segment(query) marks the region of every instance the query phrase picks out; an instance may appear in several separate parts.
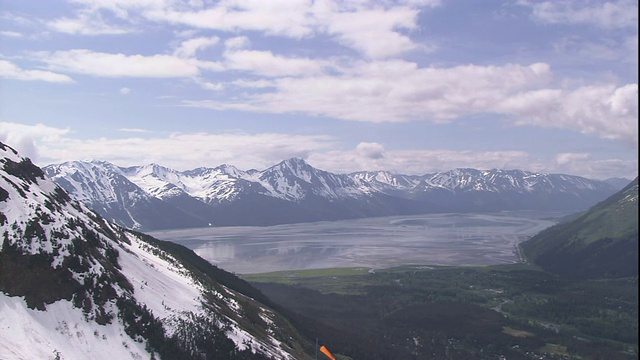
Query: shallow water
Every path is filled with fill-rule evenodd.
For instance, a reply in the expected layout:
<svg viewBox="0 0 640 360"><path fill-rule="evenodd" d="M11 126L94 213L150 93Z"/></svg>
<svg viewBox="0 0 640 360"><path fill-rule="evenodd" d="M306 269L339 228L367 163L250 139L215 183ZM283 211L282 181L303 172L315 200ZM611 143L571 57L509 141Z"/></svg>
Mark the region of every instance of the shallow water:
<svg viewBox="0 0 640 360"><path fill-rule="evenodd" d="M259 273L274 271L344 267L383 268L404 265L487 265L519 262L516 245L556 222L549 218L567 215L563 213L520 212L502 212L490 214L433 214L410 216L401 216L257 227L214 227L152 232L148 234L160 239L173 241L192 249L200 256L223 269L240 274Z"/></svg>

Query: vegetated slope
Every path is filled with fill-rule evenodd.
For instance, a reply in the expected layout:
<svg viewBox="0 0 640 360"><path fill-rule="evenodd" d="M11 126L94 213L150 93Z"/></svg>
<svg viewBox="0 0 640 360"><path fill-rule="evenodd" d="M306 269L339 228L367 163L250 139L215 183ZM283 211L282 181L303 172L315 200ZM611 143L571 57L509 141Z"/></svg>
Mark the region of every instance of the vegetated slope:
<svg viewBox="0 0 640 360"><path fill-rule="evenodd" d="M520 263L488 267L446 267L412 266L382 269L367 273L367 269L342 269L287 271L264 274L244 275L246 280L251 281L271 299L289 311L298 328L321 340L336 354L342 354L355 359L379 360L396 359L491 359L638 360L638 277L578 281L544 272Z"/></svg>
<svg viewBox="0 0 640 360"><path fill-rule="evenodd" d="M106 218L124 226L145 230L201 226L246 225L266 225L383 216L451 212L485 212L509 210L541 210L582 211L614 193L616 189L607 183L569 175L533 173L519 170L489 170L459 169L420 176L395 174L383 171L336 174L314 168L302 159L292 158L261 171L256 170L242 171L230 165L184 171L178 171L153 164L123 168L101 161L84 162L76 161L44 167L45 173L74 197L88 205Z"/></svg>
<svg viewBox="0 0 640 360"><path fill-rule="evenodd" d="M548 228L521 245L529 259L548 271L559 275L577 278L638 276L638 177L622 190L570 221L558 224Z"/></svg>
<svg viewBox="0 0 640 360"><path fill-rule="evenodd" d="M284 318L268 306L268 300L246 282L215 267L180 245L163 242L109 223L77 201L71 199L63 189L46 179L42 171L7 145L0 143L0 225L3 238L0 255L0 359L45 359L50 358L73 359L199 359L222 358L245 359L309 359L302 347L311 347L288 323Z"/></svg>

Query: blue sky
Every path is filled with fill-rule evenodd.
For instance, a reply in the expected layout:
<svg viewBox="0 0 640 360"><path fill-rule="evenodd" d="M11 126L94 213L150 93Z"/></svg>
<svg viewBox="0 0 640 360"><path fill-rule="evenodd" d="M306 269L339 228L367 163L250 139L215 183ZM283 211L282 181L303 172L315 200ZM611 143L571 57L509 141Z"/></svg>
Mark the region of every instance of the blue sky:
<svg viewBox="0 0 640 360"><path fill-rule="evenodd" d="M0 3L0 140L14 146L40 166L71 160L98 159L124 166L155 163L181 170L232 163L242 169L263 169L289 157L302 157L315 167L338 173L366 170L388 170L406 174L423 174L463 167L482 169L502 168L578 175L596 179L638 176L638 1L467 1L463 0L347 1L67 0L5 0Z"/></svg>

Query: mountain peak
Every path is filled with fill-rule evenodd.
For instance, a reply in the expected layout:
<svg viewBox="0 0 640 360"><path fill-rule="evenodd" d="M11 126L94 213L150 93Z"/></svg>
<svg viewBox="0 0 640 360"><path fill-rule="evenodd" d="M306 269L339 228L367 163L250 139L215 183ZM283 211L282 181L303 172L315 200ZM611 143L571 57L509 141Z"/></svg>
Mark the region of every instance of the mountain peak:
<svg viewBox="0 0 640 360"><path fill-rule="evenodd" d="M173 170L163 166L156 163L149 163L149 164L141 166L138 171L142 174L147 175L153 175L161 177L165 177L167 173L169 173L173 172Z"/></svg>
<svg viewBox="0 0 640 360"><path fill-rule="evenodd" d="M286 167L295 169L298 168L307 168L312 167L311 165L306 162L303 158L297 157L293 157L282 161L277 165L276 166Z"/></svg>
<svg viewBox="0 0 640 360"><path fill-rule="evenodd" d="M224 174L236 177L240 177L244 172L236 167L232 165L228 164L223 164L216 167L215 170L217 170Z"/></svg>

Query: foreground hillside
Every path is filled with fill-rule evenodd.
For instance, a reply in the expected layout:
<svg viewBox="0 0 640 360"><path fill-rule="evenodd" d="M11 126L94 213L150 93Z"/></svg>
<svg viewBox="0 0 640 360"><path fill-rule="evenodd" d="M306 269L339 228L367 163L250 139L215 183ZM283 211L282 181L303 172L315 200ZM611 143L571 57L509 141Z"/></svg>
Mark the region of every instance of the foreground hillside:
<svg viewBox="0 0 640 360"><path fill-rule="evenodd" d="M232 358L237 359L306 359L303 346L308 346L283 317L269 307L267 299L245 282L209 264L184 247L159 241L109 223L80 203L72 200L61 188L45 178L43 172L8 146L0 142L0 223L3 237L0 255L0 359L147 359L151 358L178 359Z"/></svg>
<svg viewBox="0 0 640 360"><path fill-rule="evenodd" d="M294 158L286 160L266 169L243 171L230 165L179 171L157 165L137 166L125 168L101 161L84 162L76 161L44 167L44 172L74 198L84 203L108 219L126 227L146 230L225 225L268 225L382 216L453 212L490 212L510 210L582 211L614 193L617 189L605 182L591 180L576 176L556 174L541 174L518 170L488 170L460 169L419 176L395 174L383 171L336 174L314 168L303 160Z"/></svg>
<svg viewBox="0 0 640 360"><path fill-rule="evenodd" d="M633 182L617 193L571 220L552 226L521 245L529 259L546 270L559 275L578 278L617 277L638 276L638 177Z"/></svg>

